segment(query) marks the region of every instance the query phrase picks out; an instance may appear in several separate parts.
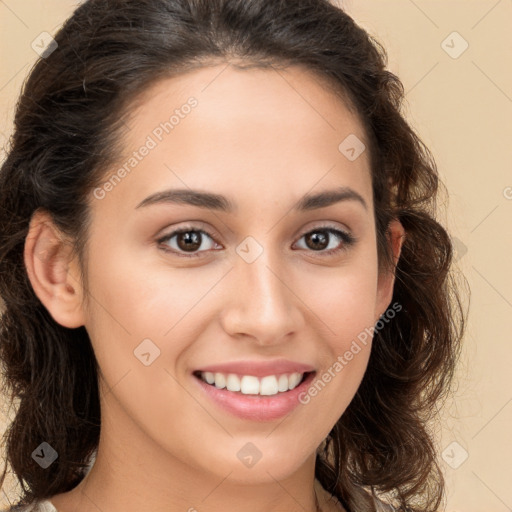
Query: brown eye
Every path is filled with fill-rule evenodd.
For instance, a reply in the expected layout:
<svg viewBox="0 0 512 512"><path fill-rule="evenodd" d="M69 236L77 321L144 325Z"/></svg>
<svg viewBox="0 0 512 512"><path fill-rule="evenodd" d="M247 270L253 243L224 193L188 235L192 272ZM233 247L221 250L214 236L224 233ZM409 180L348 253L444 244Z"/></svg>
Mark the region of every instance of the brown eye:
<svg viewBox="0 0 512 512"><path fill-rule="evenodd" d="M329 241L329 237L325 231L315 231L305 235L306 245L315 250L323 250L327 246Z"/></svg>
<svg viewBox="0 0 512 512"><path fill-rule="evenodd" d="M187 231L177 235L177 244L180 249L187 251L194 251L198 249L201 245L202 239L202 235L195 231Z"/></svg>
<svg viewBox="0 0 512 512"><path fill-rule="evenodd" d="M211 235L202 229L184 228L172 232L158 240L159 244L161 244L164 251L176 254L180 256L199 256L203 253L213 248L216 244ZM207 244L208 240L210 240L210 244Z"/></svg>
<svg viewBox="0 0 512 512"><path fill-rule="evenodd" d="M309 249L315 252L320 252L323 254L333 254L343 250L347 250L349 246L353 245L356 241L355 237L341 230L333 228L318 228L307 233L302 237L305 241L306 249Z"/></svg>

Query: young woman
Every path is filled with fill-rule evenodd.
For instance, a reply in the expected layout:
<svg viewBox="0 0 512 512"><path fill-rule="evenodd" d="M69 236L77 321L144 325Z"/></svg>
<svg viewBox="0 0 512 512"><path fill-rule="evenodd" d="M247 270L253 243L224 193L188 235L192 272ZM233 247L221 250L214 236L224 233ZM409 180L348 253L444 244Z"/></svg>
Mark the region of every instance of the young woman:
<svg viewBox="0 0 512 512"><path fill-rule="evenodd" d="M386 67L386 51L338 7L324 0L88 0L75 11L31 73L18 103L11 146L0 173L0 294L5 304L0 326L0 354L4 366L5 394L17 401L15 417L5 436L7 460L23 491L12 510L79 512L373 511L377 510L434 511L441 505L444 489L429 422L450 384L464 326L458 291L450 272L452 249L448 233L436 219L435 204L439 183L433 157L401 115L402 84Z"/></svg>

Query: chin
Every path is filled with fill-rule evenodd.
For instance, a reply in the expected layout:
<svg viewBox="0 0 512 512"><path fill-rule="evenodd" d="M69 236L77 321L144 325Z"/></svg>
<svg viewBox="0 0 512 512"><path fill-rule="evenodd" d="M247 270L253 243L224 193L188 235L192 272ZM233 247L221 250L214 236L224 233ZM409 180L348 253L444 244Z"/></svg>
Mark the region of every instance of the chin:
<svg viewBox="0 0 512 512"><path fill-rule="evenodd" d="M301 453L297 448L297 442L289 445L281 443L276 446L263 446L263 439L260 445L261 449L255 448L259 441L238 443L242 448L234 451L235 458L223 459L222 478L229 474L229 481L245 484L267 484L277 481L281 481L293 476L297 471L307 463L308 458L312 457L312 466L316 458L316 452L314 448L308 453Z"/></svg>

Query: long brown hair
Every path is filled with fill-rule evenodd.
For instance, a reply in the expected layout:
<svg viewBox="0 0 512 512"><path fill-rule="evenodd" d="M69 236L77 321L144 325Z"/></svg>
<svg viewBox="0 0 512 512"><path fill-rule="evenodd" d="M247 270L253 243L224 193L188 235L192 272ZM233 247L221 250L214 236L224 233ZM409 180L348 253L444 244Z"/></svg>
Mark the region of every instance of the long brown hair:
<svg viewBox="0 0 512 512"><path fill-rule="evenodd" d="M436 202L440 185L434 158L401 114L404 91L399 78L387 70L386 50L341 9L326 0L90 0L81 5L55 36L57 47L38 61L24 85L16 110L14 131L0 174L0 295L5 303L0 325L0 354L4 375L4 392L16 406L16 414L5 435L6 457L2 483L9 463L23 490L20 503L25 504L71 490L82 480L87 462L98 445L101 422L98 389L98 366L85 328L69 329L57 324L33 292L23 261L24 243L32 214L39 208L47 210L62 232L70 236L86 277L85 250L90 219L87 199L121 151L122 122L131 102L153 82L215 61L237 61L237 67L283 67L300 64L316 73L358 114L368 137L380 268L392 265L386 231L391 219L398 218L406 230L406 237L397 266L393 302L402 305L399 315L376 331L368 367L357 393L317 455L316 478L351 511L368 512L376 510L374 496L386 497L399 511L434 512L443 499L444 485L428 423L451 385L465 324L465 315L452 269L451 237L437 219ZM43 440L56 450L60 458L44 470L30 456Z"/></svg>

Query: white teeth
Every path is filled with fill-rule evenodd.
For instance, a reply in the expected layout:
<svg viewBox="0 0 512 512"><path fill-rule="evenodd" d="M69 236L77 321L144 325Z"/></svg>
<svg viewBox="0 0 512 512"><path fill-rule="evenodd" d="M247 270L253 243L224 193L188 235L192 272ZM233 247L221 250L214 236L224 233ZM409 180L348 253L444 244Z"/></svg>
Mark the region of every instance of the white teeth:
<svg viewBox="0 0 512 512"><path fill-rule="evenodd" d="M278 385L278 390L279 392L283 392L288 391L289 387L288 388L289 381L288 377L286 374L282 374L284 375L279 376Z"/></svg>
<svg viewBox="0 0 512 512"><path fill-rule="evenodd" d="M226 379L223 373L216 373L214 374L215 380L215 387L221 389L226 387Z"/></svg>
<svg viewBox="0 0 512 512"><path fill-rule="evenodd" d="M237 375L231 374L229 374L226 380L226 388L230 391L236 392L241 390L241 386L240 379Z"/></svg>
<svg viewBox="0 0 512 512"><path fill-rule="evenodd" d="M292 373L289 378L289 389L293 389L298 385L302 378L302 375L304 374L296 373Z"/></svg>
<svg viewBox="0 0 512 512"><path fill-rule="evenodd" d="M241 380L241 392L244 394L259 394L260 390L260 383L258 378L254 376L243 376Z"/></svg>
<svg viewBox="0 0 512 512"><path fill-rule="evenodd" d="M266 376L261 379L260 390L260 395L273 395L277 394L278 390L278 385L277 380L275 376Z"/></svg>
<svg viewBox="0 0 512 512"><path fill-rule="evenodd" d="M235 374L229 374L206 372L201 372L201 379L206 382L220 389L226 388L228 391L237 392L244 394L270 396L291 390L298 386L305 374L296 372L291 374L271 375L263 377L260 379L254 376L246 375L241 377Z"/></svg>

